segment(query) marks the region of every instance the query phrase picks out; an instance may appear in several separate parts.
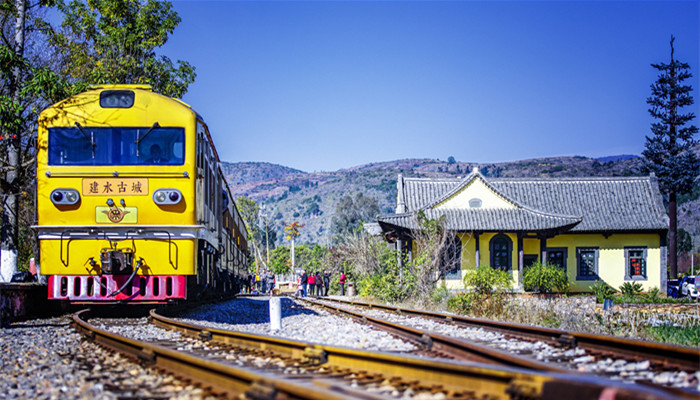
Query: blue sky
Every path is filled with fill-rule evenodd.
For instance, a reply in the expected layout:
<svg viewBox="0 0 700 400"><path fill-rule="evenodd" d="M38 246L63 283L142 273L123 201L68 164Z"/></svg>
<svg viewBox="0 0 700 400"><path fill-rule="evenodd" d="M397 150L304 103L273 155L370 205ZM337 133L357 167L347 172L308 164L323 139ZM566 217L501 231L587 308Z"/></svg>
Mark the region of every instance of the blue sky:
<svg viewBox="0 0 700 400"><path fill-rule="evenodd" d="M207 120L222 161L264 161L309 171L331 171L366 163L408 158L454 158L469 162L493 162L562 155L602 156L620 154L640 154L651 122L645 102L657 73L649 64L670 60L670 34L676 35L676 58L690 64L694 77L687 82L693 86L696 102L691 111L698 114L700 2L696 1L332 1L173 1L182 21L161 52L174 60L187 60L196 67L197 78L183 98Z"/></svg>

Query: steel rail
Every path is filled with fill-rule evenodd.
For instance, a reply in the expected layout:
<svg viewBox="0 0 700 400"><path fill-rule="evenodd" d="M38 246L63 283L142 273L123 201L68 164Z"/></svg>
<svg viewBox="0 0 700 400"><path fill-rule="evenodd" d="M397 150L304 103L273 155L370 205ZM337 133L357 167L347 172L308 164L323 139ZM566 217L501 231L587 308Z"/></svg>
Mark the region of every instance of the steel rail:
<svg viewBox="0 0 700 400"><path fill-rule="evenodd" d="M330 400L344 400L358 398L331 387L322 387L306 382L285 380L267 373L255 372L169 349L164 347L127 338L98 328L89 324L86 320L89 310L83 310L73 315L73 323L76 329L90 340L118 352L125 354L182 377L202 384L213 392L221 395L236 396L244 395L248 398L270 398Z"/></svg>
<svg viewBox="0 0 700 400"><path fill-rule="evenodd" d="M659 365L672 368L695 371L699 369L700 363L700 349L690 347L643 341L605 335L568 331L551 328L541 327L463 316L447 313L425 311L365 302L350 301L341 299L324 298L323 301L330 301L359 307L379 309L406 315L411 315L430 318L437 320L475 328L484 328L497 331L507 335L522 337L573 347L578 347L596 352L622 356L634 359L647 359Z"/></svg>
<svg viewBox="0 0 700 400"><path fill-rule="evenodd" d="M152 322L161 327L180 331L189 336L253 350L266 350L326 367L368 372L418 381L426 385L435 385L456 392L468 390L478 398L504 399L509 398L527 399L596 398L637 399L668 399L676 397L659 389L627 384L598 377L538 371L534 372L517 368L435 359L429 359L393 353L376 352L308 343L268 336L211 328L176 320L151 311Z"/></svg>
<svg viewBox="0 0 700 400"><path fill-rule="evenodd" d="M578 374L578 372L551 364L534 360L530 358L518 357L508 352L479 344L464 339L451 337L446 335L425 331L365 315L361 313L312 300L305 297L303 300L316 306L338 312L392 333L406 339L419 342L425 348L459 360L473 361L541 371L574 374Z"/></svg>

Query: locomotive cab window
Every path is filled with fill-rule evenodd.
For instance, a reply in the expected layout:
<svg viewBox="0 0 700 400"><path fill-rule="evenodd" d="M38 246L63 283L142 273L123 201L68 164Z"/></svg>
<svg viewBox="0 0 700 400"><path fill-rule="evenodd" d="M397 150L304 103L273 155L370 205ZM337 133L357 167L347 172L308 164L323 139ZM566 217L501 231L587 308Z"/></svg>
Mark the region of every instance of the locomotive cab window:
<svg viewBox="0 0 700 400"><path fill-rule="evenodd" d="M162 127L155 125L151 127L138 127L111 128L99 127L61 127L49 128L49 165L159 165L184 165L184 128L176 127Z"/></svg>

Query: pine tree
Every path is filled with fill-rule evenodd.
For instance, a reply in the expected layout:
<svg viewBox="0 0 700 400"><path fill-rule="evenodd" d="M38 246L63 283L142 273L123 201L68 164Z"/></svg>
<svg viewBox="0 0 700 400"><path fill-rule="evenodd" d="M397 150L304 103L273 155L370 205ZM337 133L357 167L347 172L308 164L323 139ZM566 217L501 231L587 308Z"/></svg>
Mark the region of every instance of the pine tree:
<svg viewBox="0 0 700 400"><path fill-rule="evenodd" d="M671 60L669 64L663 63L651 65L659 71L658 80L651 85L652 95L646 101L650 105L649 112L657 121L651 124L652 137L646 136L645 149L642 153L645 158L645 167L647 171L655 173L658 178L661 190L668 195L669 213L669 254L668 259L671 277L677 277L677 195L690 192L700 169L700 161L691 148L697 143L693 136L699 131L695 125L686 125L696 117L692 112L682 113L681 108L694 104L691 92L693 88L689 85L682 85L683 81L692 77L689 65L674 59L674 39L673 35L670 42L671 48Z"/></svg>

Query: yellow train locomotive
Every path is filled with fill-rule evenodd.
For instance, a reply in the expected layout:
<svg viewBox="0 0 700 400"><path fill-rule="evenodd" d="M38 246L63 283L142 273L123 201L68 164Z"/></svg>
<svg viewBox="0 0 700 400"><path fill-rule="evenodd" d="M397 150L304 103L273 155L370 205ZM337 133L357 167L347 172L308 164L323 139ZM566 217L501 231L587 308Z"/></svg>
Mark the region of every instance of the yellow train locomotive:
<svg viewBox="0 0 700 400"><path fill-rule="evenodd" d="M79 302L160 302L237 291L237 282L247 269L246 229L219 167L219 158L203 119L185 103L153 92L148 85L101 85L53 105L42 112L39 121L37 148L37 208L41 271L49 279L49 298Z"/></svg>

